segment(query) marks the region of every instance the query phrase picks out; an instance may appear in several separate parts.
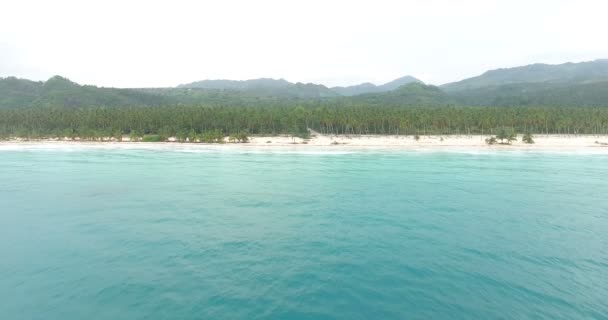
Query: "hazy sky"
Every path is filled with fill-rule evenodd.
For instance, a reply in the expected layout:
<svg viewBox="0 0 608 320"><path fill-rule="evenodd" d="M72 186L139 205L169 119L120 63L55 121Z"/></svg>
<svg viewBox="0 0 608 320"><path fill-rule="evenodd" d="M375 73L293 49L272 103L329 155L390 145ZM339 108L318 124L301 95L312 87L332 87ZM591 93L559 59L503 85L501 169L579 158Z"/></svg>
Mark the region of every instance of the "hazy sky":
<svg viewBox="0 0 608 320"><path fill-rule="evenodd" d="M381 83L406 75L413 75L428 83L439 84L477 75L488 69L515 66L536 62L557 63L608 58L608 17L608 0L506 0L332 1L246 0L186 1L40 0L0 0L0 76L15 76L43 81L56 73L79 83L121 87L171 86L202 79L244 79L262 77L284 78L290 81L313 82L333 86L367 82Z"/></svg>

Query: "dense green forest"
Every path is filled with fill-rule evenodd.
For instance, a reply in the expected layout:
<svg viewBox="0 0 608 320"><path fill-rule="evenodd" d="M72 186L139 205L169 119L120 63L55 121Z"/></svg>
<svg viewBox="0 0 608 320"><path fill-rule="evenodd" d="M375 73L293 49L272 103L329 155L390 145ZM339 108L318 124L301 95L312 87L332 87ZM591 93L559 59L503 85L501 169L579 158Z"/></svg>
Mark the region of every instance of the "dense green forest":
<svg viewBox="0 0 608 320"><path fill-rule="evenodd" d="M4 138L14 136L34 138L47 137L76 137L85 138L155 135L158 141L170 136L196 138L205 141L218 141L220 137L231 136L239 140L249 134L287 134L305 136L308 128L327 134L398 134L402 135L449 134L492 134L499 128L507 127L522 133L608 134L608 59L583 63L555 65L536 65L488 71L480 76L441 86L427 85L412 77L407 76L380 86L369 84L347 87L331 88L313 84L291 83L285 80L259 79L242 81L206 80L171 88L118 89L83 86L61 77L54 77L45 82L36 82L12 77L0 79L0 136Z"/></svg>
<svg viewBox="0 0 608 320"><path fill-rule="evenodd" d="M84 139L96 139L100 137L119 137L123 135L142 136L146 134L156 134L164 137L175 136L181 137L197 135L227 136L241 134L289 134L297 136L306 136L308 127L325 134L397 134L401 135L452 134L493 134L497 128L510 127L519 132L573 134L608 134L608 108L534 107L392 107L377 108L370 106L325 106L307 107L293 105L287 106L243 107L168 106L154 107L109 107L68 109L64 108L40 108L0 109L0 136L6 138L13 136L34 138L49 137L80 137Z"/></svg>

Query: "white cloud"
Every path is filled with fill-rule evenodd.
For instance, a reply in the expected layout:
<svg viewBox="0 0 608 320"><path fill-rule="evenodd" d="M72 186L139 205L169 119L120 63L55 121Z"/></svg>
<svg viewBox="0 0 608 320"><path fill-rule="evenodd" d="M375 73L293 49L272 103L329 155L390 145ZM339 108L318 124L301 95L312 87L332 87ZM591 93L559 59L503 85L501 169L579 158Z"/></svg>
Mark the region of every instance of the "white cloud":
<svg viewBox="0 0 608 320"><path fill-rule="evenodd" d="M55 74L61 74L81 83L123 87L168 86L208 78L245 79L259 77L285 78L291 81L320 82L329 85L343 85L364 81L383 82L408 74L436 84L476 75L488 69L538 62L563 62L608 57L608 42L603 40L608 21L603 18L608 6L603 0L553 1L494 0L374 1L236 1L68 1L0 0L0 76L14 75L28 78L43 79Z"/></svg>

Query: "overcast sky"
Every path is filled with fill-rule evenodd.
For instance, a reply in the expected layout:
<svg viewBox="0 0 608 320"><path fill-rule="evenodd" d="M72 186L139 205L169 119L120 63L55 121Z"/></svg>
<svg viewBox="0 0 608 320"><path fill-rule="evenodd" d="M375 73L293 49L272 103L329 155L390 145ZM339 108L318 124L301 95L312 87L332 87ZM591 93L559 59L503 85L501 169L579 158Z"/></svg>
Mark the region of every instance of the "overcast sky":
<svg viewBox="0 0 608 320"><path fill-rule="evenodd" d="M293 81L322 83L329 86L354 84L364 82L382 83L406 75L412 75L428 83L439 84L477 75L488 69L516 66L537 62L554 63L608 58L608 0L456 0L292 1L287 0L145 1L109 0L69 1L0 0L0 75L42 80L58 73L78 83L120 87L147 87L170 86L202 79L245 79L262 77L283 78Z"/></svg>

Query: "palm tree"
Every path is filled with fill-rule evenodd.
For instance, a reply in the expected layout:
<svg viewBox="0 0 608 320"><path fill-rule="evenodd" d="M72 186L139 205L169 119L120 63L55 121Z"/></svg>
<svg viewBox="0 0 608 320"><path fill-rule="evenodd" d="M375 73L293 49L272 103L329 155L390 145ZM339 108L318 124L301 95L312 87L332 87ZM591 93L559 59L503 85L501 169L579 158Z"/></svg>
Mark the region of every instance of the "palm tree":
<svg viewBox="0 0 608 320"><path fill-rule="evenodd" d="M491 138L487 138L486 137L485 142L490 145L496 144L497 141L495 137L489 137Z"/></svg>
<svg viewBox="0 0 608 320"><path fill-rule="evenodd" d="M533 139L532 134L528 132L523 135L522 141L527 144L533 144L535 143Z"/></svg>
<svg viewBox="0 0 608 320"><path fill-rule="evenodd" d="M509 144L513 141L517 140L515 131L511 128L501 127L498 131L496 137L496 139L500 139L501 140L501 144L504 144L504 140L507 140L507 144Z"/></svg>

